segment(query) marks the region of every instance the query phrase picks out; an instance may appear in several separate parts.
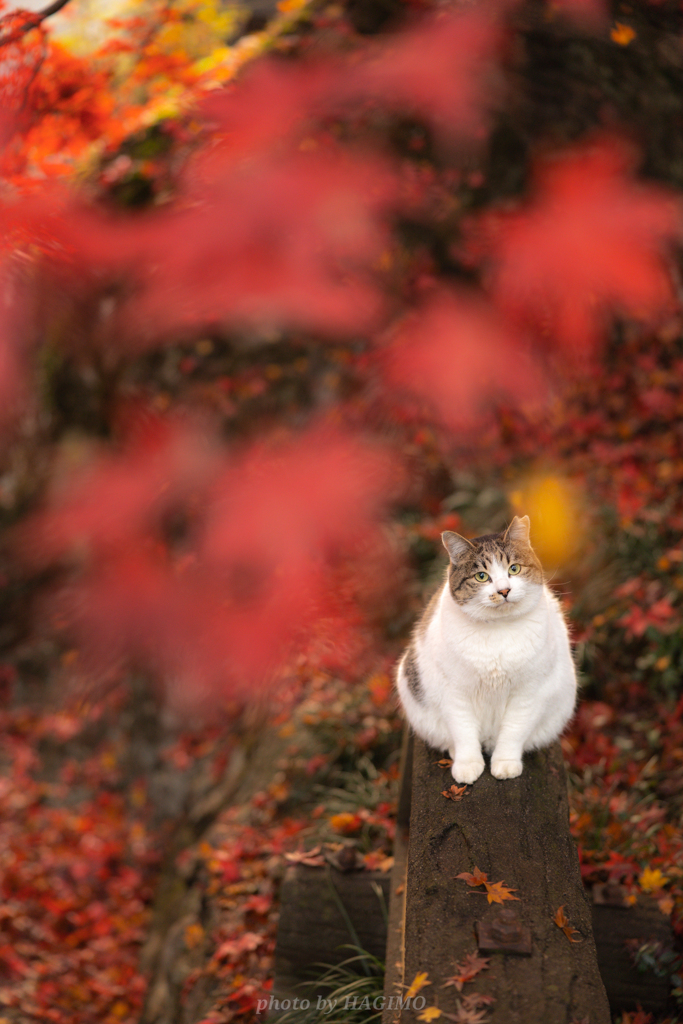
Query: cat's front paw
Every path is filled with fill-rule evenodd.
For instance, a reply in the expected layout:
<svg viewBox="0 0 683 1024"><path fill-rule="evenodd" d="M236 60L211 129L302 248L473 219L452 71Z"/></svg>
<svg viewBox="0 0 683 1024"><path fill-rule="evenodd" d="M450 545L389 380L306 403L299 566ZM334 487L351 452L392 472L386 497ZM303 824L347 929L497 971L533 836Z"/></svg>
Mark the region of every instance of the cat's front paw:
<svg viewBox="0 0 683 1024"><path fill-rule="evenodd" d="M479 760L461 761L454 761L451 771L454 779L457 783L464 784L470 784L476 781L480 776L484 769L484 761L480 758Z"/></svg>
<svg viewBox="0 0 683 1024"><path fill-rule="evenodd" d="M498 779L509 779L518 777L522 774L523 766L521 760L503 759L492 759L491 766L491 774Z"/></svg>

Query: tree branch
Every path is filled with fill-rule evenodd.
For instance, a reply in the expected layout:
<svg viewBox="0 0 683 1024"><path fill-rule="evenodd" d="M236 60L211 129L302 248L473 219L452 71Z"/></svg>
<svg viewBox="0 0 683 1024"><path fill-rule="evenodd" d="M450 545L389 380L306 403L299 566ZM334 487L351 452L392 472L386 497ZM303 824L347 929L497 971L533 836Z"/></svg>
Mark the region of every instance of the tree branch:
<svg viewBox="0 0 683 1024"><path fill-rule="evenodd" d="M54 0L54 2L41 11L33 12L22 12L27 14L26 20L21 25L17 27L6 36L2 36L0 27L0 47L4 46L16 41L23 35L37 27L46 19L61 10L70 0ZM5 18L12 18L14 12L9 12L2 18L0 18L0 26Z"/></svg>

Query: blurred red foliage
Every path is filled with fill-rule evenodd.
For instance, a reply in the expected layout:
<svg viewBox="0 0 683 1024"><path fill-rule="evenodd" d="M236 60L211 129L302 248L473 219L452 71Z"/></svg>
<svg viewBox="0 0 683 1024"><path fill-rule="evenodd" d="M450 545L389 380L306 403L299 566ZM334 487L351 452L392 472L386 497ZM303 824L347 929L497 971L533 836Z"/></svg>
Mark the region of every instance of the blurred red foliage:
<svg viewBox="0 0 683 1024"><path fill-rule="evenodd" d="M85 469L62 480L43 510L23 525L16 541L32 564L46 565L59 558L79 563L78 571L54 598L53 613L76 633L85 655L104 668L125 658L154 669L167 682L170 698L177 707L201 706L208 700L249 697L256 681L267 687L269 676L297 639L303 643L320 618L344 623L344 599L335 586L334 564L342 554L351 559L358 547L379 547L388 571L392 558L377 523L401 480L392 452L347 433L318 426L286 441L265 440L236 457L210 448L206 434L187 424L149 419L117 455L97 455Z"/></svg>
<svg viewBox="0 0 683 1024"><path fill-rule="evenodd" d="M405 114L425 118L443 139L483 138L488 124L488 116L502 84L499 67L505 40L503 15L507 4L502 0L495 1L455 13L445 10L416 23L410 30L395 34L368 48L363 58L356 66L346 85L341 84L341 95L373 100L381 106L394 108Z"/></svg>
<svg viewBox="0 0 683 1024"><path fill-rule="evenodd" d="M430 295L420 308L410 311L381 355L381 363L390 387L411 393L419 399L420 404L450 428L460 431L480 426L482 417L496 399L504 399L517 405L542 400L544 385L542 372L514 328L503 320L479 295L442 289Z"/></svg>
<svg viewBox="0 0 683 1024"><path fill-rule="evenodd" d="M517 406L543 399L547 387L541 363L549 351L594 353L611 313L655 319L674 302L665 251L681 232L678 200L656 187L635 182L633 149L613 138L601 138L538 164L530 197L513 212L488 212L471 223L466 241L469 258L489 289L458 290L429 267L421 279L418 259L409 271L394 224L421 205L420 215L453 216L456 175L422 170L393 153L386 137L400 116L422 121L451 159L454 139L472 149L485 138L490 111L502 95L510 5L502 3L427 16L377 40L355 41L295 63L271 60L196 106L202 121L169 197L155 209L121 214L97 199L47 187L5 203L15 260L31 266L35 308L28 319L8 316L0 372L0 394L16 391L22 367L16 356L68 315L69 300L87 310L87 329L59 340L66 350L84 343L115 359L136 348L196 338L201 330L270 337L301 330L321 338L363 336L383 374L386 399L462 433L477 427L496 400ZM339 641L352 614L350 596L369 591L385 548L376 521L395 490L395 459L346 430L312 427L278 447L270 440L229 455L198 426L171 421L131 431L120 452L98 455L81 473L63 480L34 520L18 532L35 566L60 558L71 565L57 620L75 630L83 647L107 662L131 656L173 681L177 701L197 693L247 693L320 618L332 621ZM35 82L32 130L60 150L67 130L89 140L100 135L114 106L106 74L92 82L53 51L46 66L60 69L56 80ZM108 142L115 153L123 128L119 118ZM171 147L185 129L168 128ZM58 79L63 73L70 85L60 94Z"/></svg>
<svg viewBox="0 0 683 1024"><path fill-rule="evenodd" d="M517 320L534 325L541 335L570 353L595 354L611 314L617 313L647 320L662 314L675 303L667 257L681 233L681 199L660 187L640 185L632 178L636 155L632 147L613 137L601 137L572 151L551 157L538 164L531 199L516 212L487 213L469 229L473 255L487 264L490 289L500 307Z"/></svg>

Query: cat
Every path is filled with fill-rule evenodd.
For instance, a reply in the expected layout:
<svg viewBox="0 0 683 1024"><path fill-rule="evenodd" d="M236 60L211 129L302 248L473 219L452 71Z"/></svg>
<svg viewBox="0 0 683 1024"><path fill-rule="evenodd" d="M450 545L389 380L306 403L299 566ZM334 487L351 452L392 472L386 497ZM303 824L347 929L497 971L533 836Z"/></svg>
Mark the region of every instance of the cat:
<svg viewBox="0 0 683 1024"><path fill-rule="evenodd" d="M498 779L512 779L523 773L522 753L551 744L562 732L575 711L577 683L567 628L558 600L545 584L542 567L529 541L530 517L515 517L505 532L468 540L454 532L445 531L441 537L451 560L444 583L431 599L397 668L397 684L401 702L413 731L434 748L448 751L453 761L451 774L458 784L472 784L484 770L483 750L491 754L491 774Z"/></svg>

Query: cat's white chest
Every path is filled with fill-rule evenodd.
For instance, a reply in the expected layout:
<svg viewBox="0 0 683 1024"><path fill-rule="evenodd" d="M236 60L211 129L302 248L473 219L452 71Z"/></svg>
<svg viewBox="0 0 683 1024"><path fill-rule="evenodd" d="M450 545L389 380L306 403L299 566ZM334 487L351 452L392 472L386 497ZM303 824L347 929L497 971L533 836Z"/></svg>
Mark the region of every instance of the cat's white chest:
<svg viewBox="0 0 683 1024"><path fill-rule="evenodd" d="M540 661L544 661L544 650L547 646L547 622L541 614L511 621L480 624L471 629L459 621L442 616L433 623L433 648L447 678L458 664L458 685L462 686L469 678L477 689L485 684L494 689L512 685L538 671Z"/></svg>

